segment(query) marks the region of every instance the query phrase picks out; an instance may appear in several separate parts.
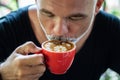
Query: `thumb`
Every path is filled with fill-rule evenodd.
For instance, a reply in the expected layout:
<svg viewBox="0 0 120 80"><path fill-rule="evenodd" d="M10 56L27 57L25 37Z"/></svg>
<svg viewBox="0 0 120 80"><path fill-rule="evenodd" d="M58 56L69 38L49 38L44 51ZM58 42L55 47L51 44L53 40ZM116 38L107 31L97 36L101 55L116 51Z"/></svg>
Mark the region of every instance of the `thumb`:
<svg viewBox="0 0 120 80"><path fill-rule="evenodd" d="M20 46L15 50L15 52L21 54L26 55L30 53L40 52L42 49L34 44L32 41L28 41L30 42L27 42Z"/></svg>

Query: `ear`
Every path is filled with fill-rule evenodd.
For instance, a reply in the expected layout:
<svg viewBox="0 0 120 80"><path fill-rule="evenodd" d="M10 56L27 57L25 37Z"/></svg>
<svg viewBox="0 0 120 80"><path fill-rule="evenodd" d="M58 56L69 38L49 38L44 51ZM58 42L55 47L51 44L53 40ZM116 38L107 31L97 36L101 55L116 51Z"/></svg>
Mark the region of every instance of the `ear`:
<svg viewBox="0 0 120 80"><path fill-rule="evenodd" d="M95 11L96 15L99 11L101 7L103 2L105 1L103 0L97 0L97 2Z"/></svg>
<svg viewBox="0 0 120 80"><path fill-rule="evenodd" d="M35 3L37 3L37 0L35 0Z"/></svg>

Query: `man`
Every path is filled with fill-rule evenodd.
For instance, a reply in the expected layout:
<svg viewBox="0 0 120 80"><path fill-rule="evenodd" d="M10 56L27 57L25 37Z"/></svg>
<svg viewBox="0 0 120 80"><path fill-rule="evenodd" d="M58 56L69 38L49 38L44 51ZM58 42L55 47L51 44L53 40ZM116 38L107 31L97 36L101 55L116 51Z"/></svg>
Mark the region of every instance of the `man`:
<svg viewBox="0 0 120 80"><path fill-rule="evenodd" d="M107 68L111 68L119 73L120 73L120 53L119 49L120 41L120 20L115 17L104 12L99 10L103 2L103 0L36 0L36 6L34 5L28 6L12 13L2 18L1 17L0 24L0 61L1 63L0 68L0 72L2 80L98 80L101 75ZM43 50L39 47L41 47L41 43L49 39L67 40L74 41L76 44L77 48L77 52L74 60L72 65L69 70L65 74L61 75L57 75L50 73L46 66L44 62L45 60L44 56L41 54L37 54L27 55L30 53L34 53Z"/></svg>

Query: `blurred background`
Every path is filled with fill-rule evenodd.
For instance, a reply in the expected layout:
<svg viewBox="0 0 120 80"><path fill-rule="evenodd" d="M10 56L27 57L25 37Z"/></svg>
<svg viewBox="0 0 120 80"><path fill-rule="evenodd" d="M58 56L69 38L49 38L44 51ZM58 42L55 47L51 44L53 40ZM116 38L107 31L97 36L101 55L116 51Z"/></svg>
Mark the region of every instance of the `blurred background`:
<svg viewBox="0 0 120 80"><path fill-rule="evenodd" d="M0 0L0 17L4 16L11 12L12 11L18 10L17 9L31 4L35 4L35 0ZM101 10L103 10L118 17L119 19L120 17L120 0L105 0L105 2L104 2L102 7ZM110 69L107 69L105 73L102 74L99 80L120 80L120 75L114 71Z"/></svg>
<svg viewBox="0 0 120 80"><path fill-rule="evenodd" d="M35 4L35 0L0 0L0 17L1 17L11 12L12 11L17 10L17 9L31 4Z"/></svg>
<svg viewBox="0 0 120 80"><path fill-rule="evenodd" d="M17 10L17 9L25 6L31 4L35 4L35 0L0 0L0 17L1 17L7 14L12 11ZM120 18L120 0L105 0L105 1L102 8L101 9L106 11L107 12L112 14Z"/></svg>

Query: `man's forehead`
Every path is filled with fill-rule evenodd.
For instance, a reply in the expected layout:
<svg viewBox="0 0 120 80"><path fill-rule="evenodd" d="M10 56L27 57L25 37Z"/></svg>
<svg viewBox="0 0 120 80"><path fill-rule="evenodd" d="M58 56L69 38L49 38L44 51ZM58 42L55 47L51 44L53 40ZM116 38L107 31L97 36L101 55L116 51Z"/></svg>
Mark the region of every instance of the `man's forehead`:
<svg viewBox="0 0 120 80"><path fill-rule="evenodd" d="M80 4L92 2L97 1L95 0L39 0L37 1L44 2L50 2L54 4L59 4L63 5L65 4L68 5L77 4L81 5Z"/></svg>
<svg viewBox="0 0 120 80"><path fill-rule="evenodd" d="M85 7L86 6L87 8L87 5L93 4L95 0L38 0L38 3L40 3L40 5L44 6L48 5L52 6L56 7L54 6L58 6L61 7L59 6L64 7L75 7L75 6L79 7L84 6Z"/></svg>
<svg viewBox="0 0 120 80"><path fill-rule="evenodd" d="M60 16L65 16L78 13L85 14L86 14L90 11L91 11L92 8L90 8L94 5L92 4L94 3L90 2L95 0L39 0L40 2L40 7L38 8L43 9L44 9L48 11L54 13L52 14L56 14Z"/></svg>

